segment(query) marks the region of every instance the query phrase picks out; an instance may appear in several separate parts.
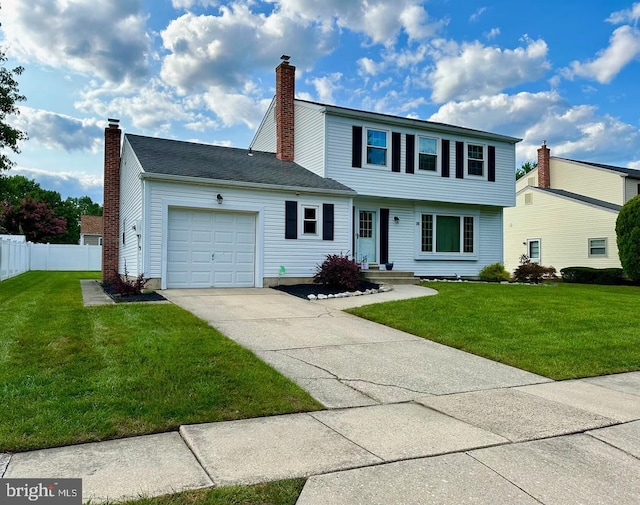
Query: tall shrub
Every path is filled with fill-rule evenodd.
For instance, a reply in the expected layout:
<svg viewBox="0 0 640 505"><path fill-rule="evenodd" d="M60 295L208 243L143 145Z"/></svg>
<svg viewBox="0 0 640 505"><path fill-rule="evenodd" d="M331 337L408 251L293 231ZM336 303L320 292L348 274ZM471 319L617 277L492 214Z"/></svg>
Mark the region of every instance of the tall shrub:
<svg viewBox="0 0 640 505"><path fill-rule="evenodd" d="M624 204L619 213L616 223L616 231L618 252L620 261L626 275L633 280L640 280L640 194Z"/></svg>

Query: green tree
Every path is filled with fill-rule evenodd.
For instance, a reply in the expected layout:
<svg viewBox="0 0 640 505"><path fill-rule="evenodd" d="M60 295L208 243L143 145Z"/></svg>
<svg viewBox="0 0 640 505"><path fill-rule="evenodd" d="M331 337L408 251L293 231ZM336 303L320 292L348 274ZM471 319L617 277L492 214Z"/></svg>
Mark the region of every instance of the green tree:
<svg viewBox="0 0 640 505"><path fill-rule="evenodd" d="M633 280L640 280L640 194L630 200L622 206L616 221L616 231L618 251L620 261L626 275Z"/></svg>
<svg viewBox="0 0 640 505"><path fill-rule="evenodd" d="M7 58L3 49L0 48L0 149L8 148L15 153L20 153L19 142L28 138L26 133L19 130L11 126L7 121L7 116L19 114L18 103L27 100L25 96L20 94L18 88L18 81L15 79L23 73L24 68L20 66L10 69L6 68ZM0 175L5 170L9 169L14 164L4 152L0 152Z"/></svg>
<svg viewBox="0 0 640 505"><path fill-rule="evenodd" d="M527 161L523 163L521 167L516 170L516 180L517 180L523 177L528 173L537 168L537 162L533 161Z"/></svg>

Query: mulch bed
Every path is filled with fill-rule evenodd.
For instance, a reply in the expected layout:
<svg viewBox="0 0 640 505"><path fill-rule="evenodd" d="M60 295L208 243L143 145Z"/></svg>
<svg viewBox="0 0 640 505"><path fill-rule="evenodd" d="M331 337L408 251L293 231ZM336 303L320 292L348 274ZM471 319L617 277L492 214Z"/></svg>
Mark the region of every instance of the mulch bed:
<svg viewBox="0 0 640 505"><path fill-rule="evenodd" d="M140 294L124 295L119 293L114 290L112 285L108 284L102 284L102 287L105 293L117 303L138 302L148 302L165 301L166 299L164 296L154 291Z"/></svg>
<svg viewBox="0 0 640 505"><path fill-rule="evenodd" d="M284 285L271 287L274 289L282 291L300 298L307 299L309 294L313 294L316 295L321 294L325 295L342 293L347 291L343 289L329 288L321 286L317 284L297 284L293 285ZM365 281L361 281L356 289L363 292L367 289L377 289L381 286L378 284Z"/></svg>

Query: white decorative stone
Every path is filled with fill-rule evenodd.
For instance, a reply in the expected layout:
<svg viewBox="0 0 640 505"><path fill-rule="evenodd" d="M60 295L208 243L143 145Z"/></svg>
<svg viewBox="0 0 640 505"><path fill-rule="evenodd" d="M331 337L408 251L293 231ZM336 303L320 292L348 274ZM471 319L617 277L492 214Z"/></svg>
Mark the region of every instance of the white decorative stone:
<svg viewBox="0 0 640 505"><path fill-rule="evenodd" d="M354 296L361 296L363 293L361 291L357 290L354 292Z"/></svg>
<svg viewBox="0 0 640 505"><path fill-rule="evenodd" d="M319 294L318 296L317 294L317 299L320 300L324 300L328 298L328 296L323 294Z"/></svg>
<svg viewBox="0 0 640 505"><path fill-rule="evenodd" d="M337 296L333 294L329 294L328 297L330 299L334 298Z"/></svg>
<svg viewBox="0 0 640 505"><path fill-rule="evenodd" d="M317 299L316 295L312 294L310 294L306 297L310 300L315 300Z"/></svg>

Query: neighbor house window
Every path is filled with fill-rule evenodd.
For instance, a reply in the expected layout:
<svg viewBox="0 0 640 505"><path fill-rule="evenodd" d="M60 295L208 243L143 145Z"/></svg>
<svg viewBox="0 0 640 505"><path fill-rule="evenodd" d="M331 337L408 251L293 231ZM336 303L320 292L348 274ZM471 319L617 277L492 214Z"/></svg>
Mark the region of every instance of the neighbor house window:
<svg viewBox="0 0 640 505"><path fill-rule="evenodd" d="M303 228L303 235L317 235L318 231L318 207L309 207L303 206L303 220L302 224Z"/></svg>
<svg viewBox="0 0 640 505"><path fill-rule="evenodd" d="M607 238L596 238L594 239L589 239L589 256L607 256Z"/></svg>
<svg viewBox="0 0 640 505"><path fill-rule="evenodd" d="M367 164L373 165L386 166L387 164L387 132L373 129L367 129L367 143L366 150L367 148L366 156Z"/></svg>
<svg viewBox="0 0 640 505"><path fill-rule="evenodd" d="M474 253L474 218L471 216L459 216L426 214L422 214L421 221L421 251L429 253L431 252L442 253Z"/></svg>
<svg viewBox="0 0 640 505"><path fill-rule="evenodd" d="M484 146L480 145L468 144L467 147L467 169L468 175L479 176L484 176Z"/></svg>
<svg viewBox="0 0 640 505"><path fill-rule="evenodd" d="M419 160L418 166L419 170L430 171L437 171L437 139L424 137L419 137L418 148L419 152L418 156Z"/></svg>
<svg viewBox="0 0 640 505"><path fill-rule="evenodd" d="M527 255L531 261L540 261L540 239L528 239L527 242Z"/></svg>

